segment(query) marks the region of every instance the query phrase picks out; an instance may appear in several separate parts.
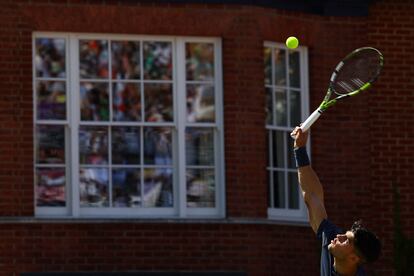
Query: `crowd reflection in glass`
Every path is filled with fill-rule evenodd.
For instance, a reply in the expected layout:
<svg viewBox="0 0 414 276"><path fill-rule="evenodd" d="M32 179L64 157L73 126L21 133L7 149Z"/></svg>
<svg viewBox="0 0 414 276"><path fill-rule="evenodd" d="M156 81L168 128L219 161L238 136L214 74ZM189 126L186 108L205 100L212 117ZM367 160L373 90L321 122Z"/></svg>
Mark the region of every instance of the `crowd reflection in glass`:
<svg viewBox="0 0 414 276"><path fill-rule="evenodd" d="M79 44L79 106L80 124L78 132L79 158L79 198L81 207L174 207L173 166L173 126L156 126L161 122L174 123L173 70L173 43L165 41L132 41L92 39L80 39ZM66 67L66 40L59 38L49 39L37 38L35 55L36 78L37 119L53 121L57 126L46 125L37 128L36 178L37 206L66 206L66 194L65 123L67 114ZM187 123L215 123L214 45L210 43L186 43L186 81ZM186 130L186 153L187 207L215 207L214 141L214 127L191 127Z"/></svg>
<svg viewBox="0 0 414 276"><path fill-rule="evenodd" d="M187 206L191 208L215 207L215 180L214 165L214 128L208 127L186 127L186 163L187 167L186 172ZM214 67L214 45L209 43L186 43L186 77L187 123L215 123L216 119L215 114Z"/></svg>
<svg viewBox="0 0 414 276"><path fill-rule="evenodd" d="M66 40L63 38L35 38L35 50L34 65L35 69L36 115L36 120L50 120L55 122L51 124L36 123L36 155L35 160L36 184L35 188L36 198L36 206L41 207L61 207L66 206L66 200L65 137L65 127L63 122L66 118Z"/></svg>

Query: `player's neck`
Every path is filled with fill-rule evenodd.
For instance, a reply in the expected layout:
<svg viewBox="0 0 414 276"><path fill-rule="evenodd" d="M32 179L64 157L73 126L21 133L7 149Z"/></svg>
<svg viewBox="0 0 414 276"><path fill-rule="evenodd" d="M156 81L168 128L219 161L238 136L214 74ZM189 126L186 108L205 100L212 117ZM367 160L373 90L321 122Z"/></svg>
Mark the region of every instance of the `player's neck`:
<svg viewBox="0 0 414 276"><path fill-rule="evenodd" d="M334 259L334 265L335 270L339 275L344 276L355 276L357 271L357 267L354 265L345 260L339 260L335 258Z"/></svg>

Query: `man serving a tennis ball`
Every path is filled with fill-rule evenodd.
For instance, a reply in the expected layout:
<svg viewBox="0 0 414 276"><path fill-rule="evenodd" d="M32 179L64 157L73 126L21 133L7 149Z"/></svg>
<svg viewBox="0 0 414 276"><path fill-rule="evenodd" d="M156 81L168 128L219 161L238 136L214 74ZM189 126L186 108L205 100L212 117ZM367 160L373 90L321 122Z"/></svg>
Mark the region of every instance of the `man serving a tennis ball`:
<svg viewBox="0 0 414 276"><path fill-rule="evenodd" d="M298 178L303 197L308 210L310 224L313 230L322 243L320 271L320 276L345 275L355 275L359 276L366 275L361 265L375 261L379 257L381 249L381 244L377 236L362 226L360 221L355 222L349 230L345 232L329 221L327 215L324 204L324 195L323 188L318 177L312 168L306 150L306 145L308 136L308 132L303 132L298 126L290 134L295 137L294 148L294 152L296 163L298 170Z"/></svg>

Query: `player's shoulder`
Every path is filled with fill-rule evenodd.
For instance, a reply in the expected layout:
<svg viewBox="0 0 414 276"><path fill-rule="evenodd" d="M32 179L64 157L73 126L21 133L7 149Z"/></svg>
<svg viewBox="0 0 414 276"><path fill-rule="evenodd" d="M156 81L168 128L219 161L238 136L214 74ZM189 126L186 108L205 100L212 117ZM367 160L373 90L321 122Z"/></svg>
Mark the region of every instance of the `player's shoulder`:
<svg viewBox="0 0 414 276"><path fill-rule="evenodd" d="M323 219L320 224L317 231L317 236L319 239L323 238L323 236L331 238L331 237L337 235L335 234L343 233L343 230L339 227L333 223L328 219Z"/></svg>

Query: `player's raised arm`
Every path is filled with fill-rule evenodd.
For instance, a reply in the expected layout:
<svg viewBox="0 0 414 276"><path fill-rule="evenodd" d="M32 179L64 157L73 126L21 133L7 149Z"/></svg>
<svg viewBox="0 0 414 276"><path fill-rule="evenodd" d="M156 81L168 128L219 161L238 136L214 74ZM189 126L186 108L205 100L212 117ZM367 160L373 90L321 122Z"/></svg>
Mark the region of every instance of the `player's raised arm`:
<svg viewBox="0 0 414 276"><path fill-rule="evenodd" d="M292 136L295 137L294 150L296 163L298 170L298 177L303 197L308 209L309 218L310 224L314 232L316 233L322 220L327 218L327 215L324 204L324 195L323 188L318 177L310 164L306 149L306 145L308 137L308 132L303 132L298 126L292 131Z"/></svg>

